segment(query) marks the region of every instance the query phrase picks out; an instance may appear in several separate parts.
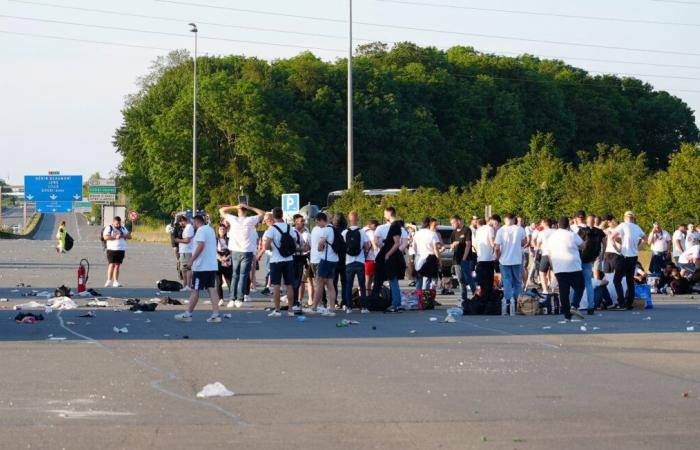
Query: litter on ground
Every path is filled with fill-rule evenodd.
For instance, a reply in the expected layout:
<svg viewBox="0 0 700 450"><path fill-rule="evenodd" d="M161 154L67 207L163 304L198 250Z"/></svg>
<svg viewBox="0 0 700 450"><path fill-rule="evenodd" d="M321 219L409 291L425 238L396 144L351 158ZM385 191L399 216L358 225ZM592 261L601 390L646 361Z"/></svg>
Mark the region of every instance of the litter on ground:
<svg viewBox="0 0 700 450"><path fill-rule="evenodd" d="M57 297L47 300L47 304L53 308L59 310L68 310L78 308L78 306L71 298L63 296L65 297Z"/></svg>
<svg viewBox="0 0 700 450"><path fill-rule="evenodd" d="M226 397L233 396L235 393L227 389L221 382L216 382L211 384L204 386L200 392L195 395L200 398L215 397Z"/></svg>
<svg viewBox="0 0 700 450"><path fill-rule="evenodd" d="M125 327L120 328L115 326L114 328L113 326L113 331L116 333L120 334L124 334L128 333L128 329Z"/></svg>

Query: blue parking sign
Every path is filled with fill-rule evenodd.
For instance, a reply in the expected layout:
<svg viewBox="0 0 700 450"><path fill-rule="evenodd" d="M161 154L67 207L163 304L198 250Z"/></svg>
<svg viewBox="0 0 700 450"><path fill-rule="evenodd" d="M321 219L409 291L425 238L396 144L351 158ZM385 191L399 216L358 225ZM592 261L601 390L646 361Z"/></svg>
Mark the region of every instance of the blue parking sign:
<svg viewBox="0 0 700 450"><path fill-rule="evenodd" d="M282 194L282 209L284 213L289 214L294 214L298 212L300 208L300 197L298 193L292 193L288 194Z"/></svg>

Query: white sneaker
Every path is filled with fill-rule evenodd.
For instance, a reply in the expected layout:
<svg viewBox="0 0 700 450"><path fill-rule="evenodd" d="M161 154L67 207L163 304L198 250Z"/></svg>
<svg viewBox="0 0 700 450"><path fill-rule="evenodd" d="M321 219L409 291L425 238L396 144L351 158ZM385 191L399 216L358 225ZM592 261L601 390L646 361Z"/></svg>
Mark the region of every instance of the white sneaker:
<svg viewBox="0 0 700 450"><path fill-rule="evenodd" d="M271 311L267 316L271 318L277 318L282 316L281 312L277 311Z"/></svg>
<svg viewBox="0 0 700 450"><path fill-rule="evenodd" d="M292 311L297 312L301 312L302 308L298 305L296 305L292 307Z"/></svg>
<svg viewBox="0 0 700 450"><path fill-rule="evenodd" d="M289 317L293 317L295 316L295 312L292 310L288 310L287 314Z"/></svg>
<svg viewBox="0 0 700 450"><path fill-rule="evenodd" d="M222 320L220 316L218 315L211 315L206 321L206 322L211 323L220 323Z"/></svg>
<svg viewBox="0 0 700 450"><path fill-rule="evenodd" d="M107 280L105 284L104 283L104 287L110 287L112 283L111 284L111 280Z"/></svg>
<svg viewBox="0 0 700 450"><path fill-rule="evenodd" d="M229 308L233 308L235 304L234 300L230 300L227 304L228 309Z"/></svg>
<svg viewBox="0 0 700 450"><path fill-rule="evenodd" d="M191 290L189 286L187 286L183 287L180 291L181 292L190 292Z"/></svg>
<svg viewBox="0 0 700 450"><path fill-rule="evenodd" d="M328 309L326 307L322 306L318 306L317 310L318 312L318 313L322 314L328 311Z"/></svg>
<svg viewBox="0 0 700 450"><path fill-rule="evenodd" d="M175 320L183 322L190 322L192 321L192 317L190 314L186 313L180 313L182 314L177 314L174 316Z"/></svg>
<svg viewBox="0 0 700 450"><path fill-rule="evenodd" d="M116 288L123 286L116 280L114 281L112 286Z"/></svg>
<svg viewBox="0 0 700 450"><path fill-rule="evenodd" d="M283 295L282 297L281 295L280 301L283 302L288 302L288 298L287 295Z"/></svg>
<svg viewBox="0 0 700 450"><path fill-rule="evenodd" d="M239 300L235 300L237 301L234 301L234 306L237 308L241 308L243 306L243 302Z"/></svg>
<svg viewBox="0 0 700 450"><path fill-rule="evenodd" d="M344 310L346 314L350 314L352 313L352 309L348 307L344 307Z"/></svg>
<svg viewBox="0 0 700 450"><path fill-rule="evenodd" d="M326 317L333 317L337 314L335 312L328 310L327 310L320 314L323 316Z"/></svg>
<svg viewBox="0 0 700 450"><path fill-rule="evenodd" d="M243 302L247 302L250 301L249 296L250 295L244 295L243 298Z"/></svg>
<svg viewBox="0 0 700 450"><path fill-rule="evenodd" d="M371 312L366 308L362 308L360 312L362 313L360 314L368 314Z"/></svg>
<svg viewBox="0 0 700 450"><path fill-rule="evenodd" d="M314 315L319 313L321 312L316 309L310 308L305 308L302 310L304 314Z"/></svg>
<svg viewBox="0 0 700 450"><path fill-rule="evenodd" d="M224 305L224 300L222 299L220 299L218 303L218 306L221 307Z"/></svg>

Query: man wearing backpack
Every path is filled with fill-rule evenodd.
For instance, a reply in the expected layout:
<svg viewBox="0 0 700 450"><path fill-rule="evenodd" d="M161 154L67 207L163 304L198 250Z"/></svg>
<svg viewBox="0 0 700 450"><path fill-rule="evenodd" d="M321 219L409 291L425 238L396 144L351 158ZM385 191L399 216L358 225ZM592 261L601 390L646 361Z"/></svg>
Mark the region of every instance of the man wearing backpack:
<svg viewBox="0 0 700 450"><path fill-rule="evenodd" d="M298 232L290 225L284 222L282 209L278 207L273 209L272 215L274 222L266 231L263 236L263 247L272 252L270 259L270 280L273 291L274 310L267 317L281 317L280 293L281 283L283 280L286 287L286 292L289 305L288 316L294 316L293 305L294 297L294 266L293 259L297 249L297 244L299 237Z"/></svg>
<svg viewBox="0 0 700 450"><path fill-rule="evenodd" d="M333 244L335 235L332 227L328 225L328 219L326 213L320 212L316 215L316 225L312 231L311 236L311 263L314 268L314 278L316 283L313 304L311 308L304 311L310 314L316 314L320 313L324 316L335 316L335 310L337 298L337 293L333 283L336 267L339 259L337 254L333 248ZM328 308L323 310L319 309L324 293L324 289L328 289Z"/></svg>
<svg viewBox="0 0 700 450"><path fill-rule="evenodd" d="M357 277L359 288L361 304L361 313L365 314L369 312L366 294L365 267L365 257L371 246L368 236L358 225L359 220L357 211L351 211L348 215L350 225L347 229L342 231L342 237L344 238L346 246L345 261L345 291L348 304L346 304L345 311L349 314L352 310L352 291L354 278Z"/></svg>
<svg viewBox="0 0 700 450"><path fill-rule="evenodd" d="M605 235L601 229L594 227L595 215L586 215L584 211L579 211L576 216L577 226L578 230L577 234L581 237L584 242L581 252L581 259L587 302L588 302L587 309L589 315L593 315L595 308L595 292L593 286L593 266L596 259L600 254L602 247L602 243ZM577 308L579 305L572 305Z"/></svg>
<svg viewBox="0 0 700 450"><path fill-rule="evenodd" d="M132 239L127 229L121 225L121 217L115 216L111 225L103 229L102 238L106 243L106 254L108 263L106 287L119 287L121 286L118 280L120 272L120 268L125 256L126 246L126 240Z"/></svg>

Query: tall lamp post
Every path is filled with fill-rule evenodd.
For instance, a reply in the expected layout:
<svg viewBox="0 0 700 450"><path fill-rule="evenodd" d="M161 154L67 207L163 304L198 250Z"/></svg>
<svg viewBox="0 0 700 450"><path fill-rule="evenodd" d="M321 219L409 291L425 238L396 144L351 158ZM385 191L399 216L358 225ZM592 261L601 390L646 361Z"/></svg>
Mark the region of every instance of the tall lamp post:
<svg viewBox="0 0 700 450"><path fill-rule="evenodd" d="M353 48L352 25L353 21L352 14L352 0L349 0L349 42L348 63L347 86L347 170L347 188L350 189L353 181L353 155L354 151L353 146L353 91L352 65L353 57Z"/></svg>
<svg viewBox="0 0 700 450"><path fill-rule="evenodd" d="M197 154L197 37L198 29L195 23L189 23L191 33L194 33L194 80L193 103L193 134L192 143L193 147L192 156L193 160L192 167L192 214L195 215L197 210L196 207L196 184L197 162L196 156Z"/></svg>

